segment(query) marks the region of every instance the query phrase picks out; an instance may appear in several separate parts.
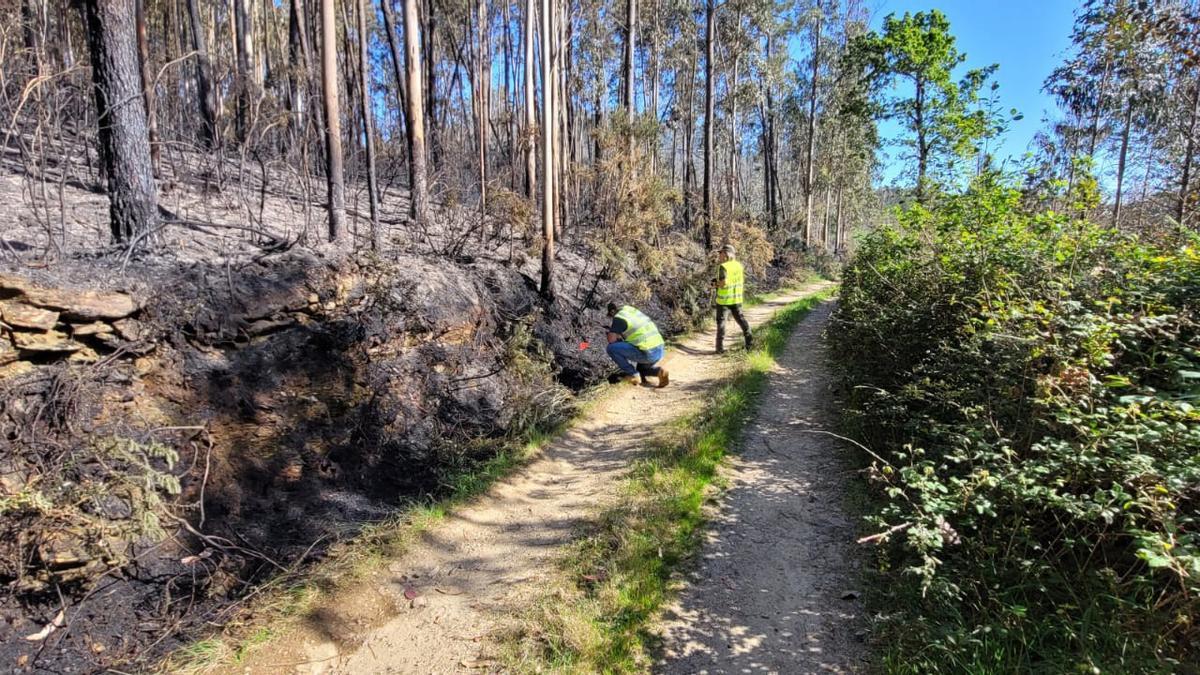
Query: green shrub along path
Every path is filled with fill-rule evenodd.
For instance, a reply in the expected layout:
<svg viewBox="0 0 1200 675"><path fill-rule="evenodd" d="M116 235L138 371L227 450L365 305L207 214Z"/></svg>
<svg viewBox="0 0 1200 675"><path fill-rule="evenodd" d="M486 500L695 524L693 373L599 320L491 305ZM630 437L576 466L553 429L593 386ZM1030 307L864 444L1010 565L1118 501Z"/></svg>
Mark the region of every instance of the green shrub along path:
<svg viewBox="0 0 1200 675"><path fill-rule="evenodd" d="M898 223L868 233L847 271L830 341L846 382L850 423L874 456L864 458L874 486L873 529L885 534L878 556L883 668L889 672L1085 672L1094 673L1197 672L1200 667L1200 316L1200 236L1167 228L1141 235L1094 224L1075 215L1096 208L1095 193L1074 195L1066 213L1030 206L1029 196L995 175L984 174L964 192L901 212Z"/></svg>

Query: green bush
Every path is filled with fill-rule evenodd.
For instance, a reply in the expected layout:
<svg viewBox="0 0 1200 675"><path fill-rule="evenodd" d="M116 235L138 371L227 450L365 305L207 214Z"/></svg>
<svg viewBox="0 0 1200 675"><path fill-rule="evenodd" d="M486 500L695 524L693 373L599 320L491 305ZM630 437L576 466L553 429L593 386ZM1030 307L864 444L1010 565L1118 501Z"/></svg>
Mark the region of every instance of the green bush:
<svg viewBox="0 0 1200 675"><path fill-rule="evenodd" d="M992 175L927 209L916 205L899 214L898 224L875 230L861 240L856 257L847 268L830 341L846 387L848 421L875 455L865 459L873 491L871 526L893 534L881 539L876 562L888 581L879 597L885 669L902 672L1146 672L1187 670L1200 661L1200 632L1196 627L1200 566L1200 369L1200 238L1182 231L1153 244L1065 214L1022 210L1020 193Z"/></svg>

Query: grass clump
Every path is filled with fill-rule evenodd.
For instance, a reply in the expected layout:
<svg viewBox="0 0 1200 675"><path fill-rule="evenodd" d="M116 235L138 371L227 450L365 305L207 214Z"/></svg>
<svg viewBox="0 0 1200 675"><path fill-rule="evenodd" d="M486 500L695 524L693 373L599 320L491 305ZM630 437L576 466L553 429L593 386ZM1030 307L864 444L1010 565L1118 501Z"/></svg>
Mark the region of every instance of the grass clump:
<svg viewBox="0 0 1200 675"><path fill-rule="evenodd" d="M882 666L889 672L1190 672L1200 660L1200 632L1195 621L1200 593L1200 318L1200 238L1190 232L1160 231L1153 239L1028 206L1028 197L997 176L982 175L965 192L901 211L897 223L866 235L845 274L840 306L831 326L831 342L848 397L848 421L875 455L864 458L874 495L871 526L886 536L877 555ZM1083 214L1091 206L1082 195L1071 211Z"/></svg>
<svg viewBox="0 0 1200 675"><path fill-rule="evenodd" d="M698 412L681 417L662 430L655 442L634 465L616 504L602 512L592 530L569 548L563 562L567 580L545 596L509 639L510 666L516 670L540 671L546 668L570 672L643 672L649 667L648 652L654 641L650 625L672 593L672 575L700 546L704 519L703 506L719 476L718 469L754 411L769 372L798 322L830 292L820 292L791 304L756 332L759 347L744 357L734 378L710 396L711 403Z"/></svg>

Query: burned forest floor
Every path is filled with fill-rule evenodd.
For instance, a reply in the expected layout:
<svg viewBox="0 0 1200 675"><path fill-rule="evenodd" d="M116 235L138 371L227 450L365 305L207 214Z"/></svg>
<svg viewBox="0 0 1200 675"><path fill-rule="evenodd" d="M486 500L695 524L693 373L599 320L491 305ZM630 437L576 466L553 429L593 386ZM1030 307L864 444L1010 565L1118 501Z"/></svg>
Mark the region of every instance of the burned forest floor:
<svg viewBox="0 0 1200 675"><path fill-rule="evenodd" d="M0 195L10 206L0 218L0 537L0 664L17 672L97 672L110 668L143 670L169 652L242 616L264 589L303 575L307 567L406 507L445 496L459 477L571 417L581 392L611 372L602 344L603 306L610 298L638 305L670 335L692 328L706 307L710 265L689 231L664 231L653 247L624 244L583 232L567 232L556 257L555 299L547 301L536 289L538 245L519 213L499 207L481 220L477 211L443 202L435 226L419 233L408 226L403 190L390 188L381 220L388 229L383 251L340 255L319 244L323 212L311 189L266 165L253 172L235 159L184 157L162 178L164 224L130 251L107 242L107 198L65 161L42 168L36 179L8 152L0 178ZM803 275L794 256L776 254L754 276L759 291ZM352 215L361 242L367 227L351 197Z"/></svg>

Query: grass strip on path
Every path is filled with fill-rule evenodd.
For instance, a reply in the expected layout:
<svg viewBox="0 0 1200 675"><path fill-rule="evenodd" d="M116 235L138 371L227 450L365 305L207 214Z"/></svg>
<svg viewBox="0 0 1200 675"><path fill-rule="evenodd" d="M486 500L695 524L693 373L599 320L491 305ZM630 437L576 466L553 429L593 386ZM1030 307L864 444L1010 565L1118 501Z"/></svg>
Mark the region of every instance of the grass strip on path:
<svg viewBox="0 0 1200 675"><path fill-rule="evenodd" d="M836 291L825 289L788 305L755 332L760 347L740 357L735 377L715 391L701 410L682 416L666 427L633 467L616 505L602 512L592 532L569 547L562 564L566 577L506 637L506 657L512 670L593 673L644 672L650 666L648 654L655 639L650 630L660 610L673 594L672 575L697 552L702 542L705 501L720 478L718 471L728 452L739 442L744 425L753 417L770 372L796 326L813 308Z"/></svg>

